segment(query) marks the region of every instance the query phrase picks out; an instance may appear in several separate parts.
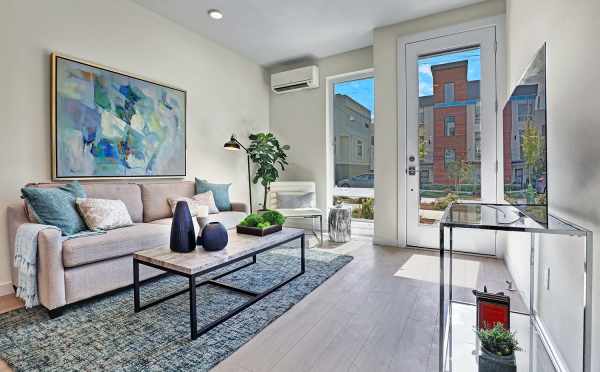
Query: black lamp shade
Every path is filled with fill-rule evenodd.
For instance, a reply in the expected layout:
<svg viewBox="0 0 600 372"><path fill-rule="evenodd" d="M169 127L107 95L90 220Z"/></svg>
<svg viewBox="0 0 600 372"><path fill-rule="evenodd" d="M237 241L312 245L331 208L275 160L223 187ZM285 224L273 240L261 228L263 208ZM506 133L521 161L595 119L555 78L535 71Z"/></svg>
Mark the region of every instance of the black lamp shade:
<svg viewBox="0 0 600 372"><path fill-rule="evenodd" d="M240 146L234 138L231 138L229 141L224 144L224 147L225 149L235 151L240 150Z"/></svg>

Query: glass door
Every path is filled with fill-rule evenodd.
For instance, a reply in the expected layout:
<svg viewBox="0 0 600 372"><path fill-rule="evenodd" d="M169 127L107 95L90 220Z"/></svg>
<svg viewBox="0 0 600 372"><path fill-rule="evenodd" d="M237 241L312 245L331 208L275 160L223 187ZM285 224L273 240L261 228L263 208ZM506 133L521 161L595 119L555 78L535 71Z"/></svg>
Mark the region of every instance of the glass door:
<svg viewBox="0 0 600 372"><path fill-rule="evenodd" d="M406 45L407 149L406 159L407 179L407 245L434 248L439 244L438 223L446 207L453 201L477 201L496 202L496 94L495 71L495 27L485 28L421 41ZM485 254L495 254L495 241L493 233L477 231L466 239L457 238L457 250Z"/></svg>

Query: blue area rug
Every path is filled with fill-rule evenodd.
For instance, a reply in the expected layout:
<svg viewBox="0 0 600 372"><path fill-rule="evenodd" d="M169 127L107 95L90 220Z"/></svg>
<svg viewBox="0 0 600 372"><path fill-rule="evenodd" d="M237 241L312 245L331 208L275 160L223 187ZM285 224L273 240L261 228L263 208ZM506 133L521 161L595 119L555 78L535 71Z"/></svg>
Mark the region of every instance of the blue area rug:
<svg viewBox="0 0 600 372"><path fill-rule="evenodd" d="M142 371L192 370L197 371L208 370L231 354L350 261L353 257L311 249L306 249L306 273L192 342L189 336L189 296L184 294L136 314L133 311L133 290L124 290L114 295L91 301L68 309L62 317L50 320L44 310L38 308L27 311L19 310L0 315L0 358L18 371L42 370L47 371L103 370ZM259 255L257 263L218 280L253 290L264 290L299 271L299 248L281 248ZM198 327L219 317L247 300L246 296L223 288L207 285L198 288ZM142 286L142 302L147 301L186 287L188 279L172 276Z"/></svg>

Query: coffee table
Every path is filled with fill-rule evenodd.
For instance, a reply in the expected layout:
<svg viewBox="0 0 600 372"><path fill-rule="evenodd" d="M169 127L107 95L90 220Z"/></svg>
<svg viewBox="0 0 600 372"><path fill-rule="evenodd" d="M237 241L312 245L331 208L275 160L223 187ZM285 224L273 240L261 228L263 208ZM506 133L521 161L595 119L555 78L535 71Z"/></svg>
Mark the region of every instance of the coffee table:
<svg viewBox="0 0 600 372"><path fill-rule="evenodd" d="M235 315L301 275L305 272L305 239L304 230L283 227L282 231L262 237L240 234L232 230L228 231L229 243L225 249L215 252L206 251L200 247L189 253L179 253L171 251L168 246L135 252L133 260L134 292L134 309L136 313L187 292L189 293L191 338L193 340ZM216 280L257 262L257 255L292 241L300 239L300 272L262 292L257 292L219 282ZM197 325L196 288L208 284L215 285L248 295L251 299L218 319L198 329ZM189 284L186 288L161 298L145 304L141 304L140 294L139 265L144 265L188 278ZM252 261L203 281L196 284L196 277L200 276L252 257Z"/></svg>

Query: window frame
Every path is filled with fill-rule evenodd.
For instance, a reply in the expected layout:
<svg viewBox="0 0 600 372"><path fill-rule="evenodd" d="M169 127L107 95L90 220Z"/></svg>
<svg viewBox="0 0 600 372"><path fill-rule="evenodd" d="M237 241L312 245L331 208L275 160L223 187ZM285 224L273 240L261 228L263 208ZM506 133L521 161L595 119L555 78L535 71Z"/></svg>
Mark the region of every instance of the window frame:
<svg viewBox="0 0 600 372"><path fill-rule="evenodd" d="M453 115L448 115L444 117L444 137L452 137L456 136L456 117ZM447 126L450 124L449 119L452 118L452 129ZM451 129L452 134L447 134L449 133L449 129Z"/></svg>
<svg viewBox="0 0 600 372"><path fill-rule="evenodd" d="M448 103L456 101L455 100L455 84L456 83L448 81L443 84L444 93L444 103ZM451 100L448 93L450 92L451 98ZM446 89L451 87L451 90Z"/></svg>
<svg viewBox="0 0 600 372"><path fill-rule="evenodd" d="M456 149L452 148L445 148L444 153L444 169L448 169L448 166L449 162L455 162L456 160ZM453 158L450 160L449 161L448 154L449 152L453 153Z"/></svg>

